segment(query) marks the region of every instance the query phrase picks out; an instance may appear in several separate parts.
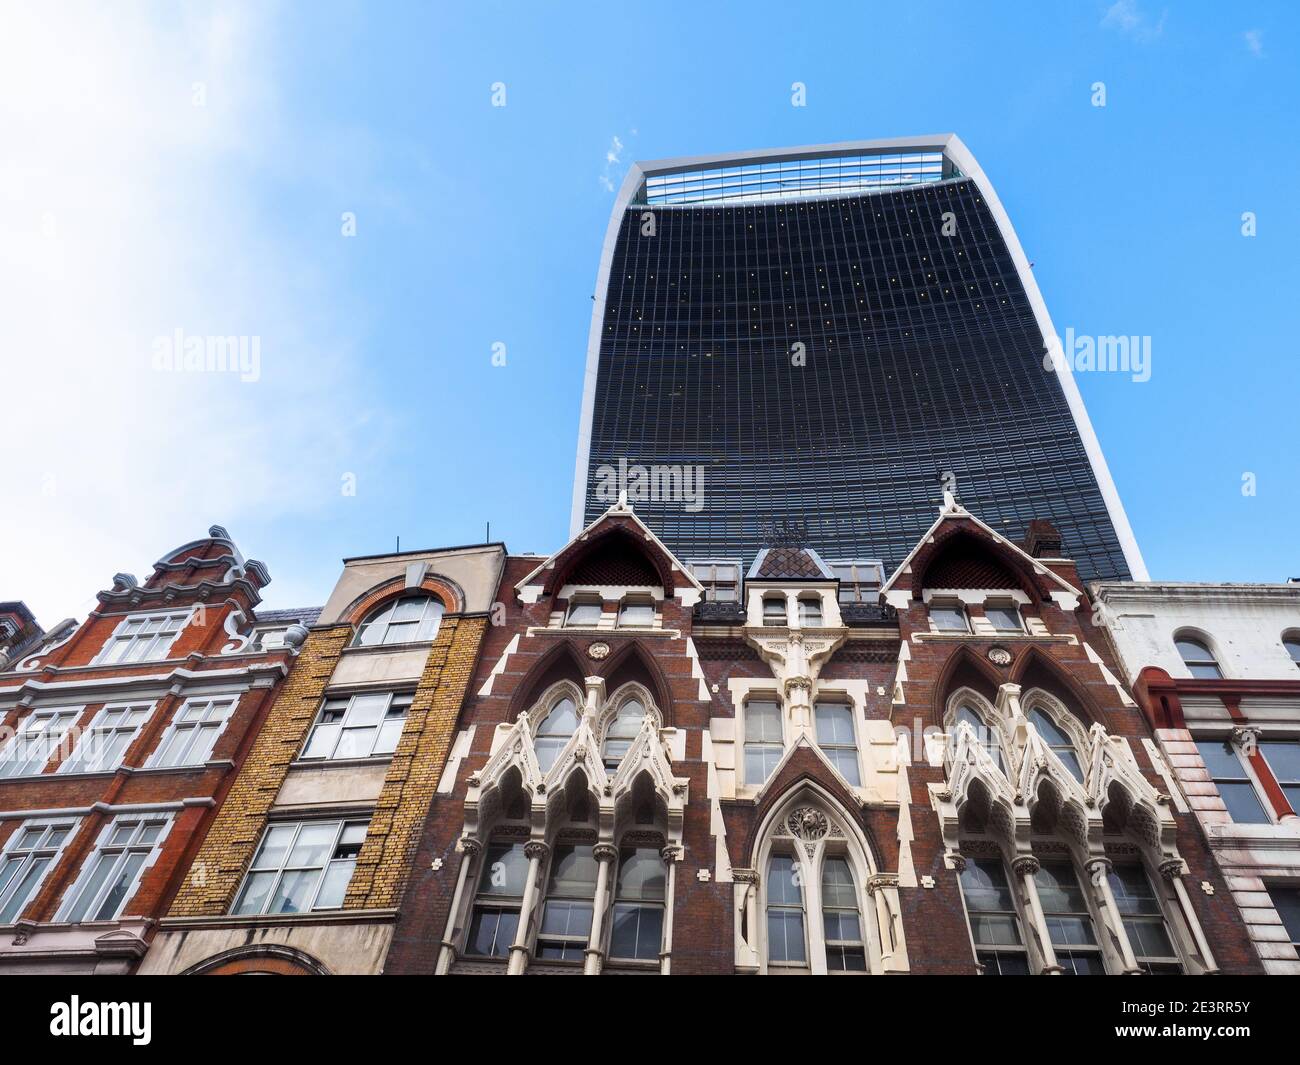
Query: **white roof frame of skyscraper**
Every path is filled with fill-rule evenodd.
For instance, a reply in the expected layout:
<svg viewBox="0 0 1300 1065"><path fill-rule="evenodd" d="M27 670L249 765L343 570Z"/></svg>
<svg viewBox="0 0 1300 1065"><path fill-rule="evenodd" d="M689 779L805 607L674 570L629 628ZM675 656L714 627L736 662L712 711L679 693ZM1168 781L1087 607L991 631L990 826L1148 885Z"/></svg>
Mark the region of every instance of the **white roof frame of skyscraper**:
<svg viewBox="0 0 1300 1065"><path fill-rule="evenodd" d="M576 535L583 527L595 398L606 293L617 240L625 211L637 198L649 177L784 161L826 159L842 156L878 155L939 151L963 178L973 180L981 191L1007 245L1044 340L1058 336L1010 218L978 161L955 133L935 135L841 142L832 144L675 158L632 164L618 194L602 248L587 351L571 517L571 535ZM1067 359L1052 360L1133 579L1145 582L1149 575ZM895 189L901 185L890 183L882 188Z"/></svg>

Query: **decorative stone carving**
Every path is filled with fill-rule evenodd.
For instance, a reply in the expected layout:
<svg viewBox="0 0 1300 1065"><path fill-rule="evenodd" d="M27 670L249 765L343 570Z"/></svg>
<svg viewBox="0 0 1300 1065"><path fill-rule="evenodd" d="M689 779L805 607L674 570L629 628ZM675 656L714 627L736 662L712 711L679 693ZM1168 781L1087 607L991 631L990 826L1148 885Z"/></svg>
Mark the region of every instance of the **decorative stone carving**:
<svg viewBox="0 0 1300 1065"><path fill-rule="evenodd" d="M590 644L587 649L587 655L594 660L601 660L607 657L610 652L610 647L608 643L601 641L597 641Z"/></svg>
<svg viewBox="0 0 1300 1065"><path fill-rule="evenodd" d="M1012 655L1006 648L1000 647L991 647L987 652L987 658L994 664L1003 668L1012 662Z"/></svg>
<svg viewBox="0 0 1300 1065"><path fill-rule="evenodd" d="M812 807L800 807L791 812L787 820L788 827L793 835L807 842L813 842L826 836L830 828L829 820L824 813Z"/></svg>

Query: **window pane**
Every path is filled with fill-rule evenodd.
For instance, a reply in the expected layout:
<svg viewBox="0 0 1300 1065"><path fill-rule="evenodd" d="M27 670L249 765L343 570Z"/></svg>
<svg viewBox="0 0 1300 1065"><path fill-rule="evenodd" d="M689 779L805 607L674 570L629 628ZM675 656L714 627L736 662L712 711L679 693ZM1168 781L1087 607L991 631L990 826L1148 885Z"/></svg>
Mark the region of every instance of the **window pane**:
<svg viewBox="0 0 1300 1065"><path fill-rule="evenodd" d="M856 911L857 905L856 891L850 868L846 859L839 857L825 859L823 870L823 904L828 906L852 908Z"/></svg>
<svg viewBox="0 0 1300 1065"><path fill-rule="evenodd" d="M1267 889L1292 945L1300 945L1300 889L1280 886L1271 886Z"/></svg>
<svg viewBox="0 0 1300 1065"><path fill-rule="evenodd" d="M515 937L518 925L518 914L511 911L489 909L475 911L472 919L467 946L467 954L485 956L506 957Z"/></svg>
<svg viewBox="0 0 1300 1065"><path fill-rule="evenodd" d="M1271 822L1263 806L1252 783L1228 783L1218 782L1216 786L1233 821L1239 823L1251 823L1266 824Z"/></svg>
<svg viewBox="0 0 1300 1065"><path fill-rule="evenodd" d="M332 861L327 870L313 909L337 908L342 905L347 889L355 867L355 860Z"/></svg>
<svg viewBox="0 0 1300 1065"><path fill-rule="evenodd" d="M0 911L0 924L10 924L25 907L42 875L52 860L48 857L40 857L32 860L20 877L16 870L25 863L25 859L13 860L0 870L0 892L4 892L6 883L10 879L17 879L17 883L13 884L7 899Z"/></svg>
<svg viewBox="0 0 1300 1065"><path fill-rule="evenodd" d="M339 826L337 822L305 823L299 832L286 864L289 868L318 867L323 865L330 855L337 835Z"/></svg>
<svg viewBox="0 0 1300 1065"><path fill-rule="evenodd" d="M802 913L797 911L768 909L768 936L769 960L774 963L805 963L805 956Z"/></svg>
<svg viewBox="0 0 1300 1065"><path fill-rule="evenodd" d="M274 872L256 872L248 877L241 896L234 909L234 914L254 914L263 912L271 889L278 874Z"/></svg>
<svg viewBox="0 0 1300 1065"><path fill-rule="evenodd" d="M929 613L936 628L940 631L952 631L967 632L968 628L964 612L960 609L954 608L931 607Z"/></svg>
<svg viewBox="0 0 1300 1065"><path fill-rule="evenodd" d="M845 705L819 702L816 706L816 720L817 738L819 745L835 745L854 746L855 740L851 708Z"/></svg>
<svg viewBox="0 0 1300 1065"><path fill-rule="evenodd" d="M611 932L610 953L612 958L646 960L657 960L660 951L662 939L663 907L619 903L614 907Z"/></svg>
<svg viewBox="0 0 1300 1065"><path fill-rule="evenodd" d="M266 835L261 848L253 861L253 868L257 869L278 868L282 865L289 846L294 836L295 827L290 825L279 825L271 828Z"/></svg>
<svg viewBox="0 0 1300 1065"><path fill-rule="evenodd" d="M985 611L986 618L997 631L1020 631L1022 627L1018 610L1013 608L995 607L988 607Z"/></svg>
<svg viewBox="0 0 1300 1065"><path fill-rule="evenodd" d="M312 893L320 878L320 869L314 868L300 871L291 871L283 874L271 906L271 913L298 913L305 912L310 904Z"/></svg>
<svg viewBox="0 0 1300 1065"><path fill-rule="evenodd" d="M480 879L479 894L521 897L527 877L528 863L523 843L509 844L494 844L489 847Z"/></svg>
<svg viewBox="0 0 1300 1065"><path fill-rule="evenodd" d="M1247 773L1231 743L1215 739L1202 739L1196 741L1197 748L1212 778L1217 779L1247 779Z"/></svg>
<svg viewBox="0 0 1300 1065"><path fill-rule="evenodd" d="M621 900L663 900L665 889L665 870L663 861L658 851L653 848L628 849L621 850L617 884L616 897Z"/></svg>
<svg viewBox="0 0 1300 1065"><path fill-rule="evenodd" d="M1261 741L1257 746L1280 783L1300 782L1300 743L1292 741Z"/></svg>
<svg viewBox="0 0 1300 1065"><path fill-rule="evenodd" d="M745 716L745 740L750 741L782 743L780 707L775 702L752 700L746 705Z"/></svg>
<svg viewBox="0 0 1300 1065"><path fill-rule="evenodd" d="M125 856L125 860L119 863L109 891L96 911L94 920L110 920L116 917L127 899L128 892L133 891L136 875L148 856L148 851L132 851Z"/></svg>
<svg viewBox="0 0 1300 1065"><path fill-rule="evenodd" d="M596 884L598 864L593 855L593 847L588 845L557 848L552 862L548 894L585 897L592 895Z"/></svg>
<svg viewBox="0 0 1300 1065"><path fill-rule="evenodd" d="M769 861L767 895L769 904L773 904L802 906L802 889L797 866L791 857L775 854Z"/></svg>

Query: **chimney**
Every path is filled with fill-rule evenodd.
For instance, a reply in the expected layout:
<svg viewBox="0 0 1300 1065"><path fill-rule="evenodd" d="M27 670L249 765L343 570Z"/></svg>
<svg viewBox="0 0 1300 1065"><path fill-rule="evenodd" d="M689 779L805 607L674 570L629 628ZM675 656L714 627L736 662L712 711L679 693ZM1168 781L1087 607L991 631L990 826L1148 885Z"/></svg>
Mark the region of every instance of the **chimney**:
<svg viewBox="0 0 1300 1065"><path fill-rule="evenodd" d="M1045 519L1032 519L1023 543L1025 552L1035 558L1061 558L1063 549L1061 534L1051 522Z"/></svg>

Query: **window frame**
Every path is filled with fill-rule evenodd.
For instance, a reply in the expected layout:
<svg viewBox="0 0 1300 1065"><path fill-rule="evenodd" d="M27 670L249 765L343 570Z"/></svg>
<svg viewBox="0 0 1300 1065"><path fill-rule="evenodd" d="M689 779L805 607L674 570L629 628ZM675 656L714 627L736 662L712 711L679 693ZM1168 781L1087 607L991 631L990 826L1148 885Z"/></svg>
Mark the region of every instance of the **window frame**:
<svg viewBox="0 0 1300 1065"><path fill-rule="evenodd" d="M1100 976L1109 973L1099 931L1104 925L1099 924L1083 880L1070 857L1061 855L1039 858L1039 867L1035 874L1035 884L1053 952L1063 971L1071 975L1099 975L1091 974L1070 973L1075 955L1084 955L1094 958L1100 969ZM1068 871L1083 908L1051 909L1044 893L1044 885L1040 878L1049 867L1056 867ZM1086 927L1092 936L1092 943L1078 944L1057 941L1053 919L1060 921L1086 919Z"/></svg>
<svg viewBox="0 0 1300 1065"><path fill-rule="evenodd" d="M788 627L789 618L787 597L783 593L769 592L763 592L761 596L762 623L765 628ZM769 612L769 604L779 604L779 612L774 609Z"/></svg>
<svg viewBox="0 0 1300 1065"><path fill-rule="evenodd" d="M56 769L56 774L77 775L114 772L125 764L126 756L150 722L156 709L156 700L138 703L128 702L107 703L101 707L85 730L79 736L77 742ZM127 739L117 752L113 764L102 764L106 751L102 737L106 734L113 736L126 735ZM133 727L106 724L110 716L122 713L140 715ZM98 753L93 753L93 763L91 747L99 747Z"/></svg>
<svg viewBox="0 0 1300 1065"><path fill-rule="evenodd" d="M358 624L356 633L349 644L349 648L372 650L430 644L437 638L448 610L447 605L438 594L425 590L416 590L386 599L373 607ZM400 604L423 599L424 604L420 618L415 621L393 621L392 617ZM413 628L417 638L407 640L389 640L388 635L395 625ZM427 636L420 636L421 629L428 625L431 606L436 607L436 617ZM366 636L376 626L382 624L384 629L378 640L367 641Z"/></svg>
<svg viewBox="0 0 1300 1065"><path fill-rule="evenodd" d="M534 756L543 776L547 775L555 765L580 725L584 708L584 698L571 683L560 682L557 686L548 690L529 713L529 725ZM554 755L544 764L539 740L550 741L561 737L558 733L554 736L543 734L542 728L565 699L571 703L574 720L573 729L564 734L564 741L556 746ZM539 714L535 707L545 707Z"/></svg>
<svg viewBox="0 0 1300 1065"><path fill-rule="evenodd" d="M35 707L18 722L13 735L0 749L0 780L21 778L42 775L55 755L60 750L68 735L86 710L86 705L70 706ZM33 740L46 743L50 732L48 726L34 733L30 729L30 724L37 719L66 720L65 726L57 734L57 738L46 750L43 760L37 763L36 758L29 754L21 756L12 754ZM7 772L6 767L11 765L23 767L22 772Z"/></svg>
<svg viewBox="0 0 1300 1065"><path fill-rule="evenodd" d="M287 915L341 911L352 878L355 874L356 861L368 835L370 817L344 817L334 818L305 818L301 820L272 820L266 825L231 906L230 915L235 916L258 916L275 918ZM326 856L319 866L309 865L288 866L288 862L304 830L308 827L334 825L334 834ZM317 876L310 892L310 902L302 909L291 911L273 911L269 909L288 873L301 873L317 869ZM316 904L332 867L349 863L353 869L344 886L343 898L338 905L318 908ZM283 849L283 855L277 865L258 867L257 862L274 830L292 826L294 833ZM242 910L241 906L255 875L272 874L270 886L258 910ZM340 857L338 852L344 844L343 837L349 827L364 826L364 831L355 857Z"/></svg>
<svg viewBox="0 0 1300 1065"><path fill-rule="evenodd" d="M865 974L870 971L869 949L866 934L865 919L861 902L861 892L851 859L848 855L835 852L822 852L819 874L819 901L822 925L821 946L824 953L827 974L835 975L852 975ZM825 930L827 912L839 914L848 912L851 908L840 903L830 905L826 885L827 870L831 862L842 863L847 872L853 901L852 912L856 919L858 927L858 940L831 939ZM849 968L847 963L850 951L861 952L862 969ZM839 955L845 963L843 967L831 966L832 948L839 950Z"/></svg>
<svg viewBox="0 0 1300 1065"><path fill-rule="evenodd" d="M668 863L664 861L661 848L624 843L619 846L616 869L612 873L613 884L611 894L610 914L608 922L607 956L612 964L641 964L658 963L665 948L663 940L667 902ZM659 934L653 958L615 954L614 936L618 921L620 909L637 911L637 942L640 946L641 919L640 914L645 911L653 910L658 914ZM654 854L659 863L662 880L662 888L657 898L624 895L623 874L630 855L634 856L643 851Z"/></svg>
<svg viewBox="0 0 1300 1065"><path fill-rule="evenodd" d="M1300 960L1300 886L1294 883L1266 882L1265 888L1291 945ZM1293 896L1288 905L1279 905L1279 895ZM1292 921L1288 921L1284 913L1293 915Z"/></svg>
<svg viewBox="0 0 1300 1065"><path fill-rule="evenodd" d="M804 864L799 855L787 849L788 844L784 841L778 841L769 849L763 871L763 910L762 919L764 956L768 969L812 971L812 955L808 915L808 902L806 886L803 882ZM792 962L787 958L775 960L772 952L771 918L774 910L783 914L797 911L801 928L803 957L801 961ZM776 880L772 865L779 860L790 863L792 878L797 878L799 901L797 906L785 901L777 903L773 901L771 887ZM784 937L784 942L788 943L788 937Z"/></svg>
<svg viewBox="0 0 1300 1065"><path fill-rule="evenodd" d="M182 768L202 766L211 760L217 744L238 707L243 693L224 693L204 696L189 696L177 707L158 742L145 763L145 768ZM212 733L203 758L199 760L171 761L163 759L173 739L183 731L190 733L191 737L179 746L178 750L192 755L195 749L195 741L205 731ZM224 704L224 711L213 727L211 717L198 721L183 721L182 716L186 711L200 705L207 712Z"/></svg>
<svg viewBox="0 0 1300 1065"><path fill-rule="evenodd" d="M959 601L944 600L932 601L927 604L927 616L931 626L931 633L951 635L970 635L972 630L970 616L965 604ZM957 616L960 620L960 626L943 627L939 623L936 612Z"/></svg>
<svg viewBox="0 0 1300 1065"><path fill-rule="evenodd" d="M1212 640L1207 636L1195 630L1178 630L1171 639L1184 669L1193 679L1202 680L1226 679L1227 675ZM1205 659L1189 660L1184 651L1183 644L1189 644L1199 648L1205 655ZM1211 667L1214 672L1213 676L1204 676L1197 672L1198 668L1203 671Z"/></svg>
<svg viewBox="0 0 1300 1065"><path fill-rule="evenodd" d="M1013 635L1022 634L1026 631L1025 622L1018 603L1000 600L984 604L983 611L985 619L993 630L999 635ZM1008 615L1011 619L1011 627L1001 627L993 622L991 613Z"/></svg>
<svg viewBox="0 0 1300 1065"><path fill-rule="evenodd" d="M1009 875L1003 854L963 854L964 865L958 877L960 893L975 961L983 975L1005 975L1001 973L989 974L989 962L984 956L997 959L1004 955L1023 959L1026 974L1033 975L1025 917L1021 914L1015 879ZM973 909L965 876L967 869L995 862L1001 874L1002 882L1010 903L1010 909ZM994 917L1010 917L1019 940L1018 944L980 943L972 914Z"/></svg>
<svg viewBox="0 0 1300 1065"><path fill-rule="evenodd" d="M12 926L20 920L24 911L38 894L47 877L58 864L66 847L76 835L80 822L80 817L29 817L18 823L0 850L0 927ZM25 846L20 845L25 833L41 828L42 834L35 843ZM60 829L67 830L59 840L52 845L49 841L51 833ZM45 865L32 877L31 870L36 861L45 860ZM16 908L10 909L22 888L26 890ZM15 866L8 875L4 875L11 865ZM21 861L13 861L21 852Z"/></svg>
<svg viewBox="0 0 1300 1065"><path fill-rule="evenodd" d="M600 733L600 757L608 776L614 777L644 724L645 719L654 713L654 705L645 692L639 686L629 689L621 689L610 702L610 709L605 713ZM642 716L640 722L630 736L611 736L611 731L619 721L624 708L633 702L638 703L642 709ZM626 743L626 747L613 766L609 765L610 761L607 749L611 739L619 743Z"/></svg>
<svg viewBox="0 0 1300 1065"><path fill-rule="evenodd" d="M157 859L174 823L174 816L171 812L144 813L119 814L107 821L87 854L76 879L59 908L55 921L62 923L83 924L118 920L137 892L144 875ZM142 855L115 907L108 916L98 916L111 897L122 874L130 865L132 855ZM118 828L133 825L127 840L116 843L112 842ZM112 860L104 876L96 885L97 873L103 863L103 858L111 852ZM157 826L158 831L150 840L141 839L146 829ZM90 890L89 902L83 906L83 897ZM81 916L73 918L80 909Z"/></svg>
<svg viewBox="0 0 1300 1065"><path fill-rule="evenodd" d="M801 628L820 628L825 626L825 614L821 595L816 593L801 593L797 598L798 620ZM815 610L807 609L814 606Z"/></svg>
<svg viewBox="0 0 1300 1065"><path fill-rule="evenodd" d="M1176 966L1180 974L1187 972L1187 964L1181 953L1177 937L1169 920L1164 898L1143 860L1114 861L1107 875L1120 919L1121 929L1137 964L1145 972L1150 972L1149 965L1164 969ZM1162 932L1174 953L1166 956L1148 955L1139 951L1139 941L1130 931L1130 921L1153 925L1158 921ZM1117 871L1122 868L1136 870L1140 875L1155 909L1155 913L1125 912L1125 902L1139 897L1131 895Z"/></svg>
<svg viewBox="0 0 1300 1065"><path fill-rule="evenodd" d="M530 862L526 854L526 840L506 837L490 840L481 850L474 891L470 899L462 942L463 946L462 955L468 958L501 959L508 958L522 920L523 895L526 890ZM509 853L517 849L522 860L523 874L520 893L516 895L484 891L483 884L493 866L492 855L495 850ZM490 911L496 915L493 938L494 946L501 927L501 915L513 913L514 927L502 952L481 953L473 949L475 923L480 914Z"/></svg>
<svg viewBox="0 0 1300 1065"><path fill-rule="evenodd" d="M654 623L658 615L656 602L652 595L644 594L628 594L621 598L616 618L616 628L623 629L646 629L654 627ZM643 624L631 623L626 622L624 616L629 607L643 608L649 610L649 620Z"/></svg>
<svg viewBox="0 0 1300 1065"><path fill-rule="evenodd" d="M864 777L861 738L858 726L858 708L856 702L846 693L830 691L824 694L819 693L813 702L813 731L816 744L831 763L852 787L861 788ZM823 743L820 732L818 713L823 703L828 708L846 709L852 736L852 745L841 743ZM838 760L828 752L839 752L852 750L856 780L851 780L843 773Z"/></svg>
<svg viewBox="0 0 1300 1065"><path fill-rule="evenodd" d="M826 560L825 565L835 577L838 583L836 597L840 605L864 603L872 605L878 603L880 591L884 583L883 565L879 560L861 559L849 559L837 561ZM848 580L839 572L846 569L850 572ZM870 579L863 579L863 573L869 571L872 575ZM867 595L862 594L864 586L870 587ZM850 592L849 598L844 597L846 590Z"/></svg>
<svg viewBox="0 0 1300 1065"><path fill-rule="evenodd" d="M597 628L604 615L604 604L602 599L594 593L575 593L569 600L564 613L563 628ZM574 615L577 610L595 607L596 616L592 622L579 622L574 620Z"/></svg>
<svg viewBox="0 0 1300 1065"><path fill-rule="evenodd" d="M184 611L164 611L142 612L124 615L112 633L107 636L102 647L90 665L130 665L166 661L181 634L192 622L195 616L195 609L191 608ZM162 622L157 631L148 634L148 653L135 657L130 657L131 649L146 642L138 633L126 633L127 629L136 624L143 626L160 618ZM167 632L166 619L181 619L165 644L160 643L160 638ZM113 650L121 644L125 644L128 649L120 655L113 658Z"/></svg>
<svg viewBox="0 0 1300 1065"><path fill-rule="evenodd" d="M297 759L298 761L315 764L320 763L356 761L390 758L397 747L409 716L415 693L414 689L385 689L342 693L326 696L317 712ZM377 696L385 697L384 708L373 724L349 725L359 700L372 699ZM337 752L348 732L362 732L367 730L372 732L369 753L338 756ZM376 751L376 746L390 719L394 705L401 705L405 712L393 720L402 720L402 726L397 733L397 739L391 751ZM332 753L326 755L308 755L312 744L320 729L337 727ZM341 702L343 714L337 721L324 721L325 713L340 709Z"/></svg>
<svg viewBox="0 0 1300 1065"><path fill-rule="evenodd" d="M539 962L564 965L581 964L584 960L590 941L597 903L596 894L599 872L599 863L594 854L595 843L559 843L550 849L544 881L545 889L540 898L532 956ZM576 855L584 849L591 865L590 894L561 889L555 880L558 863L571 853ZM544 932L549 907L553 902L558 906L587 908L586 932ZM559 949L560 957L544 955L543 950ZM577 957L569 957L570 952L575 950Z"/></svg>
<svg viewBox="0 0 1300 1065"><path fill-rule="evenodd" d="M1195 734L1191 738L1197 749L1197 753L1206 769L1208 781L1214 784L1218 795L1223 804L1230 823L1243 825L1258 824L1272 825L1277 823L1276 814L1249 761L1242 753L1230 734L1217 733ZM1236 794L1242 785L1246 786L1263 816L1261 820L1239 820L1224 796L1223 784L1231 786ZM1217 773L1206 758L1201 744L1217 744L1226 748L1225 753L1230 753L1235 760L1240 771L1240 776L1228 777Z"/></svg>
<svg viewBox="0 0 1300 1065"><path fill-rule="evenodd" d="M744 698L742 704L740 773L743 785L756 788L760 787L770 779L785 753L786 739L785 708L780 696L773 692L752 692ZM772 704L775 708L780 735L780 741L767 739L751 741L748 737L751 708L754 703ZM748 753L751 746L761 749L765 752L772 748L776 748L776 757L771 769L758 781L751 780L748 769Z"/></svg>
<svg viewBox="0 0 1300 1065"><path fill-rule="evenodd" d="M707 593L707 599L712 602L742 602L744 574L742 560L714 559L689 560L686 564L692 575L704 588ZM734 580L719 579L717 570L729 567L734 571ZM733 593L727 598L719 598L716 591L720 588L729 588Z"/></svg>

